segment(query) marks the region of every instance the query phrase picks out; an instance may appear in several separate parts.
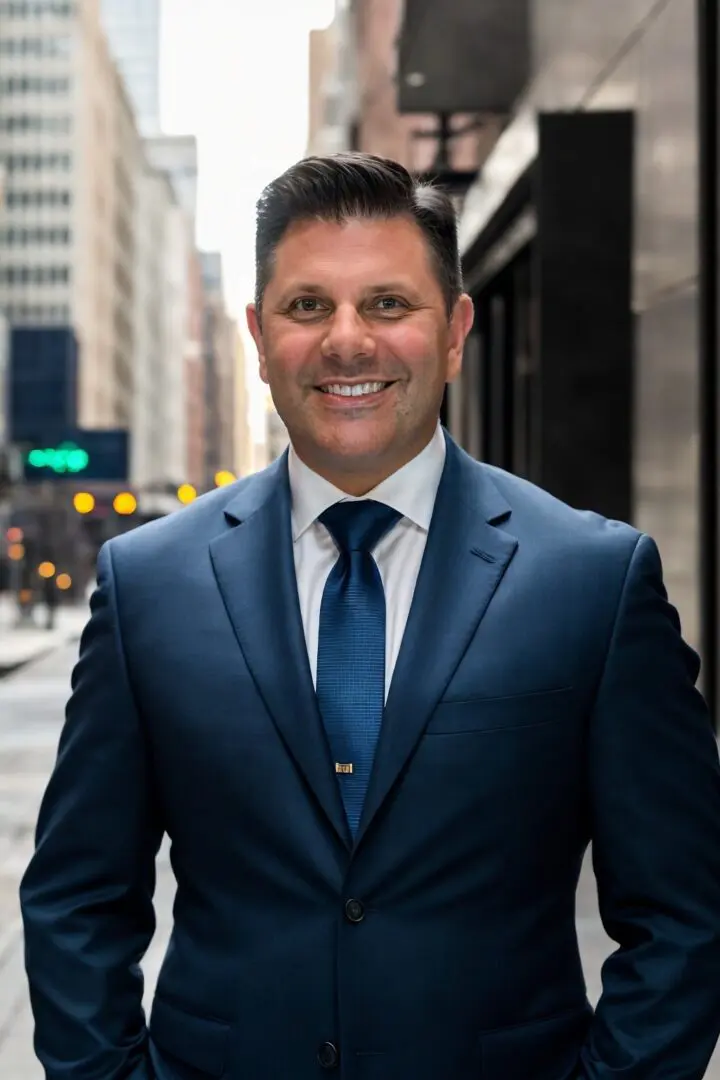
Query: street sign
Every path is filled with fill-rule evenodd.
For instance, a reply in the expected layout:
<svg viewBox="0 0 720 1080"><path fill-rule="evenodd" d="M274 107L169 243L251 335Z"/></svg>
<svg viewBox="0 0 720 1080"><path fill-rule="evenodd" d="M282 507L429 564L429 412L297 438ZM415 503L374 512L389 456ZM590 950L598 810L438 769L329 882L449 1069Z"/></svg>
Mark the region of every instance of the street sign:
<svg viewBox="0 0 720 1080"><path fill-rule="evenodd" d="M89 453L71 442L66 442L55 448L37 448L30 450L27 456L27 464L34 469L48 469L57 474L78 474L87 469L90 461Z"/></svg>
<svg viewBox="0 0 720 1080"><path fill-rule="evenodd" d="M57 481L80 479L84 485L90 481L106 481L119 484L128 484L129 454L129 433L123 429L96 430L74 429L60 431L55 437L44 439L26 447L24 466L24 477L27 483L50 480Z"/></svg>

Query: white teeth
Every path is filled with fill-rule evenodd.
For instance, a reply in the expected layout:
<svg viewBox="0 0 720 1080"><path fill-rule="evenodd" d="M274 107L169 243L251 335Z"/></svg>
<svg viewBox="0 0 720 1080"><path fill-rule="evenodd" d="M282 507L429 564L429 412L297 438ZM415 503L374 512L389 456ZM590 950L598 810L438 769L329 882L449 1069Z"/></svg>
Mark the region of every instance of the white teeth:
<svg viewBox="0 0 720 1080"><path fill-rule="evenodd" d="M368 383L350 386L345 384L333 384L322 388L326 393L330 393L342 396L362 396L377 392L383 389L387 384L383 382Z"/></svg>

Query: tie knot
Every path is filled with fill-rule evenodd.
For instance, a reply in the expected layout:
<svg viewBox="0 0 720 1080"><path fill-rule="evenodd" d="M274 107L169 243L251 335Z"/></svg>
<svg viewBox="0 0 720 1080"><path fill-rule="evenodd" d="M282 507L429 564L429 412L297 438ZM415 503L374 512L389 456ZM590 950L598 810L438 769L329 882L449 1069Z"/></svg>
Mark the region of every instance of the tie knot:
<svg viewBox="0 0 720 1080"><path fill-rule="evenodd" d="M401 517L400 513L391 507L372 500L358 500L360 501L339 502L328 508L319 518L332 535L338 546L345 553L358 550L371 552L380 540Z"/></svg>

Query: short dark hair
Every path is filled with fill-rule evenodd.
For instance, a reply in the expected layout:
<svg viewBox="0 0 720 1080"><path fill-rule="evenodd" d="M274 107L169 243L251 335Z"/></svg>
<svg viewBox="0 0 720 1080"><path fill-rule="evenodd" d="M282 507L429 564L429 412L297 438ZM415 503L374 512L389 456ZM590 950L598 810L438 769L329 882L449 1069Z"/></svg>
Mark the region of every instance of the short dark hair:
<svg viewBox="0 0 720 1080"><path fill-rule="evenodd" d="M462 273L458 246L456 213L451 199L446 192L430 183L418 181L403 166L392 160L364 153L347 152L324 157L313 156L302 159L265 187L257 203L255 303L260 316L264 292L271 277L276 249L289 227L296 222L311 220L341 222L354 218L387 218L406 216L414 220L426 238L449 315L462 291Z"/></svg>

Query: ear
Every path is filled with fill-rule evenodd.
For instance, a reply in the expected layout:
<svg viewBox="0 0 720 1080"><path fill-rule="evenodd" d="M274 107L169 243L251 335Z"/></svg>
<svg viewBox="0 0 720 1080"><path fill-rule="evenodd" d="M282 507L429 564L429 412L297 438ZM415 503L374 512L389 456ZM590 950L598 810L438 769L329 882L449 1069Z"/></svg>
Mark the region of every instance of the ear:
<svg viewBox="0 0 720 1080"><path fill-rule="evenodd" d="M259 364L259 372L261 380L267 384L267 370L262 331L261 327L260 318L255 303L249 303L246 308L246 318L249 331L257 348Z"/></svg>
<svg viewBox="0 0 720 1080"><path fill-rule="evenodd" d="M461 371L464 346L468 335L473 326L474 316L474 305L469 295L463 293L456 302L450 321L446 381L451 382L457 378Z"/></svg>

